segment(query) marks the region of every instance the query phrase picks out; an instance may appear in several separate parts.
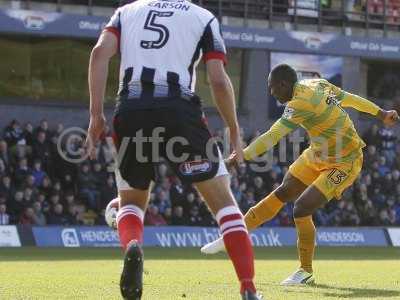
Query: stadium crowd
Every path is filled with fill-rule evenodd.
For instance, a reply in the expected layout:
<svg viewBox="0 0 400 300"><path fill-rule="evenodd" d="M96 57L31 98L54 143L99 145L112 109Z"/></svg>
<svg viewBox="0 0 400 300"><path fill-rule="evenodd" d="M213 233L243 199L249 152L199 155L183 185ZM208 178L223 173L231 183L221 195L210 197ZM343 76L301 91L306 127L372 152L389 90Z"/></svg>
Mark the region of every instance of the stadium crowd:
<svg viewBox="0 0 400 300"><path fill-rule="evenodd" d="M113 163L112 155L107 143L107 137L112 136L108 127L98 148L98 159L77 164L64 160L57 147L59 138L64 129L62 123L51 129L47 120L43 120L36 127L30 123L22 124L14 119L4 130L0 142L0 225L13 224L42 225L104 225L104 209L108 202L117 196L114 175L107 172L107 167ZM368 145L364 152L364 166L362 174L355 184L345 192L341 201L332 201L315 215L315 220L318 225L331 226L351 226L400 225L400 146L392 129L373 125L364 137ZM216 225L208 209L195 189L191 186L184 186L170 171L166 164L162 162L158 165L157 181L152 192L149 207L145 217L145 225L167 225L211 226ZM289 163L279 163L275 157L270 171L257 173L247 164L232 170L232 191L242 211L245 212L279 184L288 168ZM267 226L293 226L292 207L289 203ZM76 137L67 144L60 143L62 150L68 145L69 152L77 156L82 152L82 140ZM247 140L247 144L260 133L256 132Z"/></svg>

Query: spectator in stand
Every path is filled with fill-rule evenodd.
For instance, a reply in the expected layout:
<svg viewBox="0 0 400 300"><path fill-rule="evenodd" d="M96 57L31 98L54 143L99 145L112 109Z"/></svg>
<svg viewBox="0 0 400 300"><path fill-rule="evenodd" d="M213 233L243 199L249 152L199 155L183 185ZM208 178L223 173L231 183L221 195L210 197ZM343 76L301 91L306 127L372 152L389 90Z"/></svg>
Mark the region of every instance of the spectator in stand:
<svg viewBox="0 0 400 300"><path fill-rule="evenodd" d="M40 160L35 160L33 165L32 176L34 177L35 181L34 183L36 187L37 187L41 186L45 177L47 177L47 176L46 172L42 170L42 165Z"/></svg>
<svg viewBox="0 0 400 300"><path fill-rule="evenodd" d="M34 142L34 132L33 125L29 122L28 121L25 125L24 130L24 137L26 141L26 145L32 147Z"/></svg>
<svg viewBox="0 0 400 300"><path fill-rule="evenodd" d="M25 180L25 184L23 186L24 188L28 188L32 190L33 194L37 194L38 193L38 189L35 184L35 178L34 176L30 174L31 175L26 176Z"/></svg>
<svg viewBox="0 0 400 300"><path fill-rule="evenodd" d="M65 213L64 215L64 210L62 204L59 203L55 205L53 209L50 213L48 217L48 224L51 225L61 225L65 226L70 224L68 216Z"/></svg>
<svg viewBox="0 0 400 300"><path fill-rule="evenodd" d="M56 128L55 132L52 133L52 138L55 137L57 138L58 137L63 133L64 129L64 125L62 123L58 123Z"/></svg>
<svg viewBox="0 0 400 300"><path fill-rule="evenodd" d="M21 190L16 190L14 194L13 199L8 203L9 212L13 218L14 217L17 218L17 216L23 212L23 210L25 207L23 200L24 196L24 192Z"/></svg>
<svg viewBox="0 0 400 300"><path fill-rule="evenodd" d="M379 172L379 175L383 177L384 176L388 173L390 172L390 168L388 166L386 161L386 157L384 156L380 156L379 159L377 171Z"/></svg>
<svg viewBox="0 0 400 300"><path fill-rule="evenodd" d="M364 164L367 171L370 171L372 168L373 161L374 162L378 161L379 157L376 146L374 145L368 145L367 150L365 154Z"/></svg>
<svg viewBox="0 0 400 300"><path fill-rule="evenodd" d="M23 158L19 161L17 169L15 170L14 177L15 181L15 185L19 187L23 185L24 182L26 177L31 174L31 171L29 167L28 166L28 160L25 158Z"/></svg>
<svg viewBox="0 0 400 300"><path fill-rule="evenodd" d="M146 215L145 216L145 225L160 226L167 225L166 221L160 213L158 207L154 205L151 205L147 211Z"/></svg>
<svg viewBox="0 0 400 300"><path fill-rule="evenodd" d="M383 126L378 132L378 135L380 143L379 147L382 151L382 153L386 158L389 164L393 163L396 157L396 143L395 145L396 139L397 139L393 129L387 126Z"/></svg>
<svg viewBox="0 0 400 300"><path fill-rule="evenodd" d="M95 210L98 208L99 204L99 198L100 194L98 190L96 188L96 183L95 179L91 173L89 164L85 163L82 166L78 176L78 189L79 193L85 197L90 208Z"/></svg>
<svg viewBox="0 0 400 300"><path fill-rule="evenodd" d="M50 197L50 201L49 201L51 206L54 208L57 204L60 204L61 200L60 195L56 193L52 194Z"/></svg>
<svg viewBox="0 0 400 300"><path fill-rule="evenodd" d="M55 194L59 195L60 199L63 198L64 193L62 189L61 182L58 180L54 182L52 189L52 193Z"/></svg>
<svg viewBox="0 0 400 300"><path fill-rule="evenodd" d="M93 166L93 169L92 174L94 178L96 187L96 189L100 190L104 185L104 184L107 180L107 174L102 165L100 162L95 162Z"/></svg>
<svg viewBox="0 0 400 300"><path fill-rule="evenodd" d="M6 166L3 160L0 157L0 178L8 174L8 172L6 168Z"/></svg>
<svg viewBox="0 0 400 300"><path fill-rule="evenodd" d="M64 204L68 207L69 207L76 204L75 199L75 198L74 194L70 192L66 192L64 198L63 204Z"/></svg>
<svg viewBox="0 0 400 300"><path fill-rule="evenodd" d="M24 190L24 194L23 201L24 205L31 205L36 199L35 200L35 195L32 189L28 188L25 188Z"/></svg>
<svg viewBox="0 0 400 300"><path fill-rule="evenodd" d="M12 148L19 143L22 144L26 144L26 142L24 138L24 133L21 127L19 122L16 120L12 120L9 126L6 127L4 134L4 138L7 143L9 148Z"/></svg>
<svg viewBox="0 0 400 300"><path fill-rule="evenodd" d="M161 189L158 193L158 194L156 198L155 205L157 205L160 214L164 214L166 209L171 207L169 196L166 191Z"/></svg>
<svg viewBox="0 0 400 300"><path fill-rule="evenodd" d="M166 209L163 215L165 222L166 220L167 225L171 225L172 217L172 208L170 207Z"/></svg>
<svg viewBox="0 0 400 300"><path fill-rule="evenodd" d="M113 175L110 174L107 178L105 186L103 182L103 185L101 189L101 205L102 207L106 207L108 203L112 200L117 197L117 192L115 182Z"/></svg>
<svg viewBox="0 0 400 300"><path fill-rule="evenodd" d="M51 182L50 178L47 175L43 180L41 186L39 187L39 191L45 195L47 197L49 197L51 193L52 189Z"/></svg>
<svg viewBox="0 0 400 300"><path fill-rule="evenodd" d="M188 226L201 226L203 223L203 219L201 215L200 216L199 207L197 206L193 206L190 211L189 218Z"/></svg>
<svg viewBox="0 0 400 300"><path fill-rule="evenodd" d="M254 178L253 182L254 190L254 194L256 202L258 202L262 199L267 195L267 191L264 185L264 183L263 179L259 176L258 176Z"/></svg>
<svg viewBox="0 0 400 300"><path fill-rule="evenodd" d="M366 131L366 133L363 137L364 142L369 146L378 146L379 140L379 127L377 124L373 124L375 125L372 125L370 130Z"/></svg>
<svg viewBox="0 0 400 300"><path fill-rule="evenodd" d="M32 207L29 206L25 208L19 220L19 224L24 225L35 225L34 215L34 211Z"/></svg>
<svg viewBox="0 0 400 300"><path fill-rule="evenodd" d="M43 212L42 213L42 208L41 203L37 201L33 203L33 209L34 213L33 218L35 225L40 226L45 226L46 224L46 218Z"/></svg>
<svg viewBox="0 0 400 300"><path fill-rule="evenodd" d="M69 207L68 205L68 210L67 217L69 225L79 225L80 223L79 218L79 214L77 205L70 205ZM105 225L104 212L103 212L101 217L102 219L102 223L96 223L99 225Z"/></svg>
<svg viewBox="0 0 400 300"><path fill-rule="evenodd" d="M187 224L186 223L186 221L184 217L184 211L182 206L176 206L175 208L174 206L173 215L171 221L171 225L179 226Z"/></svg>
<svg viewBox="0 0 400 300"><path fill-rule="evenodd" d="M34 130L34 134L37 138L41 132L44 133L44 137L47 139L49 139L51 137L51 133L49 129L48 121L46 119L42 119L40 122L39 126Z"/></svg>
<svg viewBox="0 0 400 300"><path fill-rule="evenodd" d="M172 183L170 189L170 196L171 204L173 207L178 206L183 206L184 204L185 198L184 191L185 193L184 187L178 177L172 177L171 182L172 180Z"/></svg>
<svg viewBox="0 0 400 300"><path fill-rule="evenodd" d="M0 225L9 225L10 223L10 217L7 213L7 209L6 204L2 203L4 204L0 204Z"/></svg>
<svg viewBox="0 0 400 300"><path fill-rule="evenodd" d="M242 195L242 191L240 189L240 185L239 181L236 176L231 178L231 189L237 203L239 203L241 199Z"/></svg>
<svg viewBox="0 0 400 300"><path fill-rule="evenodd" d="M255 205L256 203L256 202L253 190L252 189L248 189L245 193L242 198L239 206L241 210L245 213L249 210L249 208Z"/></svg>
<svg viewBox="0 0 400 300"><path fill-rule="evenodd" d="M184 214L188 214L187 215L190 213L190 209L195 205L196 201L196 196L194 192L188 192L186 196L186 201L184 203Z"/></svg>
<svg viewBox="0 0 400 300"><path fill-rule="evenodd" d="M8 145L6 141L4 140L0 140L0 157L6 166L8 170L11 164L11 160L8 148Z"/></svg>
<svg viewBox="0 0 400 300"><path fill-rule="evenodd" d="M41 161L43 169L48 173L51 168L51 150L49 142L46 140L47 136L46 135L46 131L39 131L38 130L36 139L34 140L33 147L33 156Z"/></svg>
<svg viewBox="0 0 400 300"><path fill-rule="evenodd" d="M285 227L287 227L293 225L292 219L289 215L286 209L282 209L284 210L281 210L279 218L279 225Z"/></svg>
<svg viewBox="0 0 400 300"><path fill-rule="evenodd" d="M76 192L75 183L71 174L68 173L64 175L62 181L62 185L65 192L74 193Z"/></svg>

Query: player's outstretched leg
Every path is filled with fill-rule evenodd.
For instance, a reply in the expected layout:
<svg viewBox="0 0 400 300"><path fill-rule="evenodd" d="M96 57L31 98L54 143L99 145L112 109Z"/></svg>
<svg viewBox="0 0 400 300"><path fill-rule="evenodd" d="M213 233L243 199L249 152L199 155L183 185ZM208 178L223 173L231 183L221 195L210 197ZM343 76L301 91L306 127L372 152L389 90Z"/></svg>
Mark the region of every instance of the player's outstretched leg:
<svg viewBox="0 0 400 300"><path fill-rule="evenodd" d="M274 192L266 197L255 206L251 208L246 214L244 219L247 229L250 231L254 230L262 224L274 218L284 205L284 203L277 198ZM212 242L207 244L201 248L201 252L205 254L215 254L225 250L224 242L222 237Z"/></svg>
<svg viewBox="0 0 400 300"><path fill-rule="evenodd" d="M288 172L285 176L281 185L274 191L249 210L245 216L245 221L247 229L251 231L255 229L264 223L274 218L286 203L296 200L303 192L307 187L306 185ZM215 241L207 244L201 248L201 252L205 254L214 254L226 250L222 237Z"/></svg>
<svg viewBox="0 0 400 300"><path fill-rule="evenodd" d="M229 189L230 184L228 176L220 176L209 180L195 184L207 202L210 208L215 215L221 231L226 249L233 264L240 283L240 291L243 299L255 300L262 299L257 294L256 288L254 284L254 256L252 247L244 221L243 216L239 209L235 204L233 196Z"/></svg>
<svg viewBox="0 0 400 300"><path fill-rule="evenodd" d="M123 298L129 300L141 300L143 289L143 252L141 246L143 239L143 229L144 209L145 209L148 197L148 191L128 190L130 191L120 191L121 205L117 215L117 224L121 245L125 252L124 265L120 280L120 290ZM131 200L133 199L138 199L135 201ZM130 204L123 205L128 202ZM131 204L136 203L137 205Z"/></svg>

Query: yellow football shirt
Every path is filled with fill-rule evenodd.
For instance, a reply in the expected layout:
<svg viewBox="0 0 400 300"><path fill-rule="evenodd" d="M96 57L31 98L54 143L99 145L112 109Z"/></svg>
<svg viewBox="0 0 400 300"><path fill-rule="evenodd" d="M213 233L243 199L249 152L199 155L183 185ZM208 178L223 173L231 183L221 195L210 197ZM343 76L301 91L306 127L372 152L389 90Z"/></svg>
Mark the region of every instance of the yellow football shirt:
<svg viewBox="0 0 400 300"><path fill-rule="evenodd" d="M323 157L324 161L333 163L350 161L359 155L361 148L365 147L365 144L357 133L353 123L348 114L342 107L351 107L363 112L376 115L380 109L377 105L363 98L344 91L324 79L308 79L297 82L295 86L292 99L286 105L285 110L281 118L275 122L269 130L248 146L245 150L245 159L250 160L260 155L275 146L281 138L300 126L305 129L309 136L311 144L309 148L318 156Z"/></svg>

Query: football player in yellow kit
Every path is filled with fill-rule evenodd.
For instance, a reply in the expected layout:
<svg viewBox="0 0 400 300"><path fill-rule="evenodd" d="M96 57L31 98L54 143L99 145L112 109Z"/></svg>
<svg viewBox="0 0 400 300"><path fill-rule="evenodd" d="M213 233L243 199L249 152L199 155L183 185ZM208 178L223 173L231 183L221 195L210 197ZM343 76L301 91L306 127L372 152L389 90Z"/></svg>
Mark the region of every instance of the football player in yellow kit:
<svg viewBox="0 0 400 300"><path fill-rule="evenodd" d="M343 108L351 107L376 117L388 125L393 125L400 119L396 111L385 111L373 103L356 95L344 91L323 79L310 79L298 81L296 71L288 65L282 64L273 69L268 79L270 93L281 103L286 105L285 110L281 118L275 122L269 130L259 137L244 150L244 156L246 160L251 160L271 149L285 136L300 126L306 130L310 138L311 144L290 167L280 186L247 212L245 219L248 230L252 230L275 217L287 202L294 202L293 214L298 237L298 254L300 262L300 268L282 282L282 285L294 285L314 283L312 263L314 254L316 230L312 218L313 213L333 198L340 199L342 192L354 182L361 171L363 160L362 148L366 146L357 133L348 114ZM223 242L219 239L201 248L203 253L210 254L218 252L224 249ZM227 165L235 163L235 152L227 161Z"/></svg>

